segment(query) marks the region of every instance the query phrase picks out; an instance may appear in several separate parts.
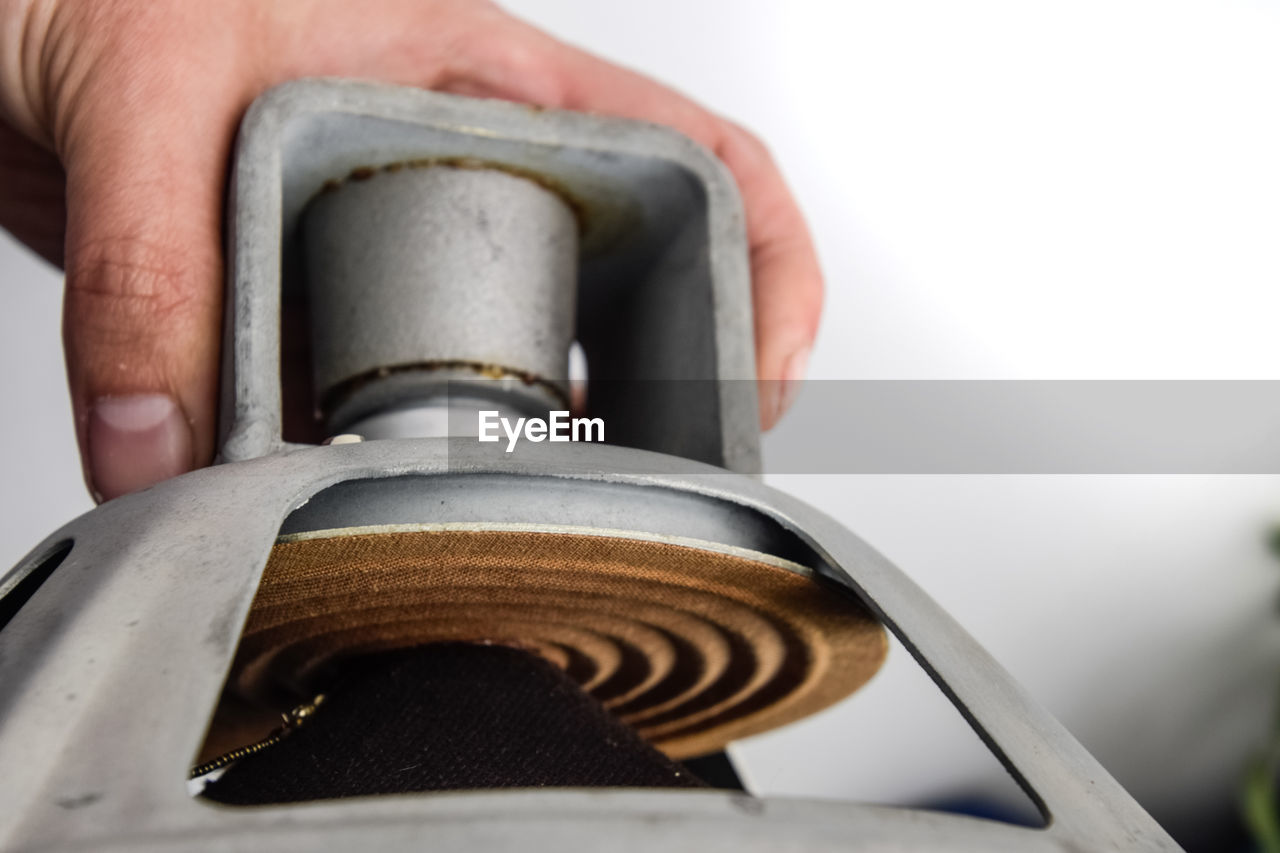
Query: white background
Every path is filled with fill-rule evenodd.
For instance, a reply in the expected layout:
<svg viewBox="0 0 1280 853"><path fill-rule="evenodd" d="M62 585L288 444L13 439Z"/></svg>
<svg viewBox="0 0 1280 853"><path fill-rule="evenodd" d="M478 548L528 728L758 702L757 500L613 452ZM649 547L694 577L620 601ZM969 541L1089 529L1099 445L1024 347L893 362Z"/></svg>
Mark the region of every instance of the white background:
<svg viewBox="0 0 1280 853"><path fill-rule="evenodd" d="M1280 378L1280 6L1245 2L847 2L518 0L507 7L570 41L660 78L758 131L770 144L810 218L828 278L828 307L810 371L814 378ZM1280 665L1279 571L1262 549L1263 531L1280 516L1277 478L821 477L778 477L773 482L835 515L899 563L982 641L1158 816L1183 835L1228 815L1244 755L1263 736ZM1008 781L897 647L883 673L850 702L797 727L738 746L734 753L757 791L915 803L977 790L1013 798ZM90 506L80 478L59 351L59 276L4 236L0 241L0 400L0 565L9 565L54 528Z"/></svg>

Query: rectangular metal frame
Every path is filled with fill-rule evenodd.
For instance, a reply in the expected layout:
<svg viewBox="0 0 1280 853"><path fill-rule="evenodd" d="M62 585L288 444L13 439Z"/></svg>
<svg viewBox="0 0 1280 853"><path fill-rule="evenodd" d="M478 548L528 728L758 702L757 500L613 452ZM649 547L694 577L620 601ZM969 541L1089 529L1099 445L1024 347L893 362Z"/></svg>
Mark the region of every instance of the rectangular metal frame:
<svg viewBox="0 0 1280 853"><path fill-rule="evenodd" d="M533 175L569 200L583 224L577 332L594 379L652 380L627 387L602 382L592 400L593 412L612 424L633 425L625 443L750 473L759 471L759 432L755 383L755 373L749 266L742 207L731 174L711 153L671 129L645 123L360 82L327 79L295 81L277 87L255 101L242 124L231 185L220 459L232 462L269 454L285 446L281 383L282 305L304 284L295 255L295 230L304 205L326 184L357 170L416 160L479 161Z"/></svg>

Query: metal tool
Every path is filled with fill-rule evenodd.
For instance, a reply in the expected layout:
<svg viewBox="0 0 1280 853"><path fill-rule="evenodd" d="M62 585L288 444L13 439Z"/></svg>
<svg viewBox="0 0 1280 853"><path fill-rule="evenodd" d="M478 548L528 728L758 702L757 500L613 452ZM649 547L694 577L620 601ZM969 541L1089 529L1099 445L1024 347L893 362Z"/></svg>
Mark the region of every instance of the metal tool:
<svg viewBox="0 0 1280 853"><path fill-rule="evenodd" d="M0 837L3 849L229 849L686 850L1172 850L1178 847L1081 746L900 570L827 516L760 483L747 253L733 180L710 154L672 131L644 124L353 82L299 81L274 89L253 104L240 133L231 198L221 463L105 504L55 532L0 581L9 622L0 631ZM721 791L557 790L456 793L248 808L217 808L188 796L184 784L237 655L263 573L281 543L331 535L404 533L537 534L698 549L720 560L749 562L859 617L865 649L875 647L867 612L896 634L1039 807L1048 826L1032 829L953 815L863 805L769 800ZM482 407L530 414L564 406L567 348L576 335L587 355L592 411L620 428L607 445L528 443L512 454L453 427ZM306 426L286 431L286 410L318 414L321 434L345 436L320 447L305 442ZM310 381L281 384L283 350L311 362ZM309 311L310 336L282 323L282 307ZM717 720L700 719L688 729L704 735Z"/></svg>

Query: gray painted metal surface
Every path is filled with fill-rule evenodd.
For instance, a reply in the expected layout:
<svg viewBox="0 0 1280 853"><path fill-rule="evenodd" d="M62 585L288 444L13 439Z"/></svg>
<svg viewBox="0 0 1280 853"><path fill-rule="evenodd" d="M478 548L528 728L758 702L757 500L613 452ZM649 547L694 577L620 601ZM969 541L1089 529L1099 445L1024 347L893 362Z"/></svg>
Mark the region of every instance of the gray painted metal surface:
<svg viewBox="0 0 1280 853"><path fill-rule="evenodd" d="M382 849L801 850L1173 850L1177 846L1091 756L944 612L895 567L832 519L748 477L672 457L606 445L530 445L514 456L464 438L365 442L289 452L198 471L104 505L59 530L4 579L8 589L59 542L74 541L70 554L0 635L0 803L0 842L8 849L124 849L159 846L177 849ZM268 552L288 515L331 486L350 481L379 481L426 495L439 483L437 521L476 521L474 507L491 500L496 512L516 518L530 488L560 510L557 525L614 528L622 522L607 505L668 507L634 515L624 527L641 533L707 536L730 542L745 528L758 546L779 538L791 541L789 555L858 596L881 615L1048 815L1050 826L1038 831L954 816L844 804L761 801L721 792L686 794L622 791L445 794L245 809L212 807L187 796L184 780L214 707ZM672 503L701 508L702 530L670 528ZM557 501L580 487L615 495L607 500ZM404 519L418 511L407 501Z"/></svg>

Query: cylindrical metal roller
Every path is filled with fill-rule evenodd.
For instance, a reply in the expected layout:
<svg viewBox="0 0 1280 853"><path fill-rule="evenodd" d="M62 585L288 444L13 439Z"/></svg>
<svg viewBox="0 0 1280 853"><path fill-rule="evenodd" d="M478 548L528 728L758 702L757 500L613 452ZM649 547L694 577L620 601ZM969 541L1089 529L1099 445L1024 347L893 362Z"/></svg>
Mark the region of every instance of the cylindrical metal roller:
<svg viewBox="0 0 1280 853"><path fill-rule="evenodd" d="M568 352L574 336L579 229L572 210L555 193L529 179L493 169L403 165L358 171L312 200L305 214L303 236L310 305L316 402L332 432L393 412L436 404L452 382L483 379L467 392L528 413L564 407L568 370Z"/></svg>

